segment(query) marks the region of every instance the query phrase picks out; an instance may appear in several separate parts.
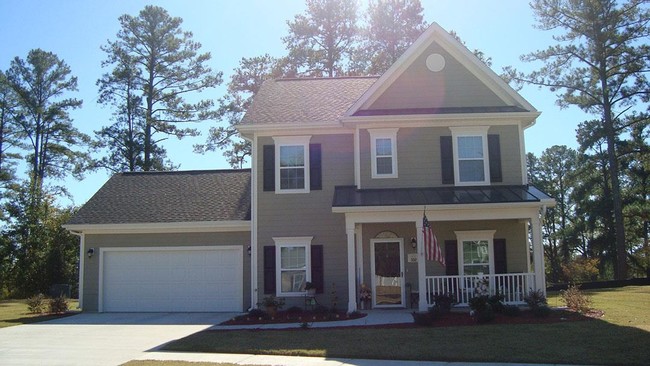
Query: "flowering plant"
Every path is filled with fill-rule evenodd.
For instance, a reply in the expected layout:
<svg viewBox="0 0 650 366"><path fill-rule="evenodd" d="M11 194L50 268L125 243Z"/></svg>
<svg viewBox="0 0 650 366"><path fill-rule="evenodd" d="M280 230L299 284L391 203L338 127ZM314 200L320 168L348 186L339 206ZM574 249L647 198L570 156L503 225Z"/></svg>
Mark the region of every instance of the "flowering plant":
<svg viewBox="0 0 650 366"><path fill-rule="evenodd" d="M489 296L489 289L488 278L484 277L482 278L476 282L476 285L474 289L474 292L476 296Z"/></svg>
<svg viewBox="0 0 650 366"><path fill-rule="evenodd" d="M362 283L361 285L360 292L360 299L363 300L370 300L371 298L371 290L366 285Z"/></svg>

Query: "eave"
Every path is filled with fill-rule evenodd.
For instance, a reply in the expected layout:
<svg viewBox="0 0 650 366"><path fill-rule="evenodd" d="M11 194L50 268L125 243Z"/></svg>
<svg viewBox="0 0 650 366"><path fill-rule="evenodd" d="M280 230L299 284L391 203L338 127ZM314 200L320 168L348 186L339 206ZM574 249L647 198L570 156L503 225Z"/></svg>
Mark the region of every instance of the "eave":
<svg viewBox="0 0 650 366"><path fill-rule="evenodd" d="M204 221L202 222L174 222L152 223L102 224L71 224L63 225L63 228L74 233L95 234L130 234L153 233L177 233L200 232L251 232L251 221Z"/></svg>

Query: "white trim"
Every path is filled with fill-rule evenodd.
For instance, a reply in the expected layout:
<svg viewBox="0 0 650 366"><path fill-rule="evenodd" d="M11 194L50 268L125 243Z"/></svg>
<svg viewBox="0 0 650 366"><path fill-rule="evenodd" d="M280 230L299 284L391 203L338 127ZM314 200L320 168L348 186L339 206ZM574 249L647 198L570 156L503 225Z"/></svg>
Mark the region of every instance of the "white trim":
<svg viewBox="0 0 650 366"><path fill-rule="evenodd" d="M374 238L370 240L371 278L372 304L373 308L398 308L405 307L405 287L404 264L404 242L403 238ZM375 243L395 243L396 241L399 245L400 280L401 300L400 304L390 305L377 305L376 297L375 264Z"/></svg>
<svg viewBox="0 0 650 366"><path fill-rule="evenodd" d="M457 126L471 126L484 125L488 123L491 125L507 125L518 124L524 128L530 127L530 123L542 113L538 112L500 112L498 113L470 113L448 114L423 114L401 115L371 116L357 116L343 117L341 120L344 125L355 126L363 128L387 128L394 127L395 123L399 123L401 127L449 127L450 125Z"/></svg>
<svg viewBox="0 0 650 366"><path fill-rule="evenodd" d="M371 164L371 176L373 179L390 178L398 178L398 166L397 161L398 157L397 152L397 138L398 128L392 128L390 129L369 129L368 132L370 136ZM391 144L391 156L377 156L376 143L378 139L389 139ZM377 172L377 157L391 157L391 174L381 174Z"/></svg>
<svg viewBox="0 0 650 366"><path fill-rule="evenodd" d="M273 137L275 149L275 194L310 193L310 163L309 144L312 136L276 136L278 137ZM289 146L303 146L303 158L304 160L302 169L304 169L304 187L297 189L281 189L281 172L282 168L280 164L281 160L281 148Z"/></svg>
<svg viewBox="0 0 650 366"><path fill-rule="evenodd" d="M117 234L140 233L175 233L198 232L246 232L251 230L251 222L242 220L238 221L214 221L192 222L146 223L110 224L71 224L63 225L64 228L70 231L82 232L85 234Z"/></svg>
<svg viewBox="0 0 650 366"><path fill-rule="evenodd" d="M345 116L351 116L364 106L371 105L435 40L446 51L488 87L492 91L504 101L506 105L518 104L528 111L537 111L534 107L506 83L493 71L482 62L434 21L429 27L402 55L346 112Z"/></svg>
<svg viewBox="0 0 650 366"><path fill-rule="evenodd" d="M528 185L527 156L525 142L524 129L520 126L518 126L518 133L520 149L521 168L522 176L522 185Z"/></svg>
<svg viewBox="0 0 650 366"><path fill-rule="evenodd" d="M357 125L354 134L354 170L355 184L357 189L361 189L361 183L360 160L360 131Z"/></svg>
<svg viewBox="0 0 650 366"><path fill-rule="evenodd" d="M452 134L453 158L454 164L454 177L456 186L465 186L486 185L490 184L489 154L488 150L487 135L489 126L477 126L473 127L449 127ZM482 142L483 166L483 173L484 177L483 181L461 181L460 176L460 169L459 144L458 140L463 137L480 137Z"/></svg>
<svg viewBox="0 0 650 366"><path fill-rule="evenodd" d="M493 241L496 230L478 230L474 231L454 231L458 243L457 247L458 255L459 276L464 276L464 260L463 241L488 241L488 247L489 271L488 275L494 274L494 248Z"/></svg>
<svg viewBox="0 0 650 366"><path fill-rule="evenodd" d="M251 172L251 244L250 242L251 250L251 270L251 276L250 280L251 284L251 300L250 309L255 308L258 301L258 227L258 214L257 210L258 206L258 165L258 138L255 134L251 143L252 147L251 156L252 167Z"/></svg>
<svg viewBox="0 0 650 366"><path fill-rule="evenodd" d="M236 250L238 251L243 263L243 247L236 245L213 246L175 246L153 247L99 247L99 258L98 290L98 312L103 312L103 304L104 296L103 291L104 280L103 276L104 272L104 253L109 252L137 252L170 251L186 251L209 250ZM243 267L239 274L243 286ZM243 304L243 297L241 301Z"/></svg>
<svg viewBox="0 0 650 366"><path fill-rule="evenodd" d="M311 243L313 239L313 235L312 237L272 237L275 243L276 269L276 297L293 297L304 296L305 291L289 292L282 292L282 286L281 249L287 247L305 247L305 281L311 282Z"/></svg>

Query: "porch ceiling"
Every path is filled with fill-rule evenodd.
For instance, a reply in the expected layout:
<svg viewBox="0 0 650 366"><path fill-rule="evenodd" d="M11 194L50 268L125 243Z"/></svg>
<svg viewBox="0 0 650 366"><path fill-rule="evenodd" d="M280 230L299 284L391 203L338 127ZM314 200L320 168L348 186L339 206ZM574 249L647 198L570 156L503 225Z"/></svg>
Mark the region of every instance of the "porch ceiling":
<svg viewBox="0 0 650 366"><path fill-rule="evenodd" d="M406 188L368 189L358 189L354 186L336 186L332 207L365 207L388 206L401 206L471 204L518 203L530 203L554 200L552 198L532 185L523 186L483 186L461 187L440 187Z"/></svg>

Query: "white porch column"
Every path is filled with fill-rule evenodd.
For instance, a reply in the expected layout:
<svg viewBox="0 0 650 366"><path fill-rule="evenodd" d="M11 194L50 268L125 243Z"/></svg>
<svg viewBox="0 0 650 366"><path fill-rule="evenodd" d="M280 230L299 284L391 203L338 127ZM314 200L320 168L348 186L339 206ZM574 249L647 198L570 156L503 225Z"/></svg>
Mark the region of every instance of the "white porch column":
<svg viewBox="0 0 650 366"><path fill-rule="evenodd" d="M541 290L546 297L545 274L544 251L542 241L541 220L541 216L538 214L531 218L533 249L533 256L535 276L535 284L536 290Z"/></svg>
<svg viewBox="0 0 650 366"><path fill-rule="evenodd" d="M426 265L424 251L423 223L422 220L417 220L416 223L417 245L418 261L418 288L419 296L418 311L427 311L427 297L426 282L425 278L426 274Z"/></svg>
<svg viewBox="0 0 650 366"><path fill-rule="evenodd" d="M356 246L356 267L357 285L364 283L363 270L363 245L362 228L361 224L355 224Z"/></svg>
<svg viewBox="0 0 650 366"><path fill-rule="evenodd" d="M348 314L357 310L356 286L356 282L355 239L355 227L354 222L350 224L346 224L347 246L347 255L348 259L347 263L348 283Z"/></svg>

